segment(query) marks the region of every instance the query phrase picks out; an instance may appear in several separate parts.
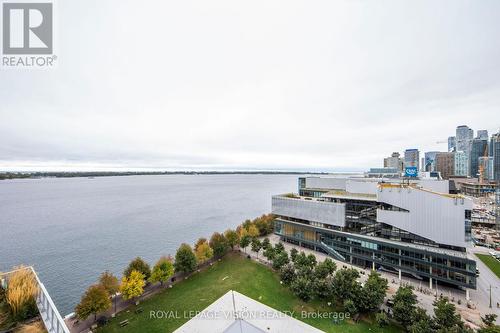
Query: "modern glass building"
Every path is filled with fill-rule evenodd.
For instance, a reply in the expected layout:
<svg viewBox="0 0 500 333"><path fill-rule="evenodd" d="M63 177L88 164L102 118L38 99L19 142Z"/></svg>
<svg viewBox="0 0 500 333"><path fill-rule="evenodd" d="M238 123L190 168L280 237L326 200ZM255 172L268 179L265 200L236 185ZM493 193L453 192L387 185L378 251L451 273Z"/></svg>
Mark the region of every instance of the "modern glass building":
<svg viewBox="0 0 500 333"><path fill-rule="evenodd" d="M418 171L419 169L419 150L417 149L406 149L404 153L404 164L405 168L408 167L416 167Z"/></svg>
<svg viewBox="0 0 500 333"><path fill-rule="evenodd" d="M479 176L479 158L481 157L488 156L488 143L487 139L474 139L471 146L469 168L470 166L470 176L476 178Z"/></svg>
<svg viewBox="0 0 500 333"><path fill-rule="evenodd" d="M470 173L468 172L469 168L468 155L463 151L456 151L454 155L454 175L459 176L466 176Z"/></svg>
<svg viewBox="0 0 500 333"><path fill-rule="evenodd" d="M276 216L275 232L284 241L325 253L338 260L363 267L403 274L428 282L431 288L433 283L437 282L464 288L476 289L476 263L468 255L466 249L470 241L472 201L461 196L448 194L441 190L449 185L447 181L416 181L410 184L393 181L389 183L374 179L362 178L331 178L305 177L299 179L299 196L277 195L272 197L272 212Z"/></svg>

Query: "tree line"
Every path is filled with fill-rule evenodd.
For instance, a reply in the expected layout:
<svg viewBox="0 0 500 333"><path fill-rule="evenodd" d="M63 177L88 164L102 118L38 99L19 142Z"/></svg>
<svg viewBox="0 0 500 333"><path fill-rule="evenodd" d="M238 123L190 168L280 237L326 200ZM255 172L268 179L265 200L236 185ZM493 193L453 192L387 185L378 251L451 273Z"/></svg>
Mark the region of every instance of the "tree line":
<svg viewBox="0 0 500 333"><path fill-rule="evenodd" d="M75 308L77 318L84 320L93 314L95 322L98 314L111 309L113 296L119 293L124 300L136 300L143 294L146 285L158 283L162 285L172 279L175 273L189 274L193 272L202 264L213 258L222 258L229 250L233 250L237 247L246 248L251 242L259 237L267 235L273 232L274 224L274 217L270 213L251 220L247 220L234 230L229 229L222 233L214 232L209 239L199 238L192 248L189 244L182 243L177 250L174 258L168 255L160 257L152 269L146 261L139 257L133 259L125 269L121 281L109 271L102 272L97 283L89 287L82 296L80 302Z"/></svg>

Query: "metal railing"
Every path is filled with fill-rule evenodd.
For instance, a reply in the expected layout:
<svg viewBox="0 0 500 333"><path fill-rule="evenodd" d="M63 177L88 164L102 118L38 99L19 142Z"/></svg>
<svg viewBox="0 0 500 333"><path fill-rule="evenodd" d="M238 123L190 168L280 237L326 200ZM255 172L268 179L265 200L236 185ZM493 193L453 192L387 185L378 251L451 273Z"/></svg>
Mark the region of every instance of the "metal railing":
<svg viewBox="0 0 500 333"><path fill-rule="evenodd" d="M36 304L43 322L48 332L49 333L70 333L70 332L64 321L52 300L48 292L36 273L32 266L28 266L5 273L1 274L0 277L6 276L8 281L8 276L13 273L24 269L28 269L33 273L39 288L38 289L38 293L36 299Z"/></svg>

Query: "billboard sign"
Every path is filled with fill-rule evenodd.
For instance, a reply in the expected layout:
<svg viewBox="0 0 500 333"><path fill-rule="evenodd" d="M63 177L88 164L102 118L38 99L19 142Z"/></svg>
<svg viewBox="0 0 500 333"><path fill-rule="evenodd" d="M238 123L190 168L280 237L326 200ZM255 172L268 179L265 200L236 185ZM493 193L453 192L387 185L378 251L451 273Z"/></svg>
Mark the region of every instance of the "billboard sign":
<svg viewBox="0 0 500 333"><path fill-rule="evenodd" d="M410 166L405 168L405 177L417 177L418 174L417 167L413 166Z"/></svg>

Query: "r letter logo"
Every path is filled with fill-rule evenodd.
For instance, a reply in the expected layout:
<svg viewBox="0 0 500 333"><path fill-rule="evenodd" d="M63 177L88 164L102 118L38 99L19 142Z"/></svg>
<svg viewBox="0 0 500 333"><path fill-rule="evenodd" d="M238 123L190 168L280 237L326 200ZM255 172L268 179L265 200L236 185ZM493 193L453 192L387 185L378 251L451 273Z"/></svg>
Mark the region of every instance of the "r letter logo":
<svg viewBox="0 0 500 333"><path fill-rule="evenodd" d="M52 3L3 3L3 54L52 54L53 18Z"/></svg>

